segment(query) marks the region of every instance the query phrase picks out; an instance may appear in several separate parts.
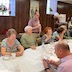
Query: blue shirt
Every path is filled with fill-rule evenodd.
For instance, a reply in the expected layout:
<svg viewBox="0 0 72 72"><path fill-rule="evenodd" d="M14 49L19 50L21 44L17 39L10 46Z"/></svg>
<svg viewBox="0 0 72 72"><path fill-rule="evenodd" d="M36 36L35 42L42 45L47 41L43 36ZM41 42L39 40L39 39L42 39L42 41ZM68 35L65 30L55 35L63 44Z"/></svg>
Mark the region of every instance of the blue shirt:
<svg viewBox="0 0 72 72"><path fill-rule="evenodd" d="M60 35L59 34L56 30L53 34L52 38L56 41L56 37Z"/></svg>
<svg viewBox="0 0 72 72"><path fill-rule="evenodd" d="M42 37L42 42L46 43L45 44L49 43L53 41L52 37L47 41L44 40L47 38L44 34Z"/></svg>

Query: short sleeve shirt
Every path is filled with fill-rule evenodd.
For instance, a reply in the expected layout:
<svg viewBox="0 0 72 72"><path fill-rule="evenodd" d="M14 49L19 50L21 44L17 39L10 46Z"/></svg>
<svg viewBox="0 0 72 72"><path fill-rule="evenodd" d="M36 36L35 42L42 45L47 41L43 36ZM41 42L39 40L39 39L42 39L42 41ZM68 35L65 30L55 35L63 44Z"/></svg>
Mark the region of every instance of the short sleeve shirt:
<svg viewBox="0 0 72 72"><path fill-rule="evenodd" d="M45 39L47 38L44 34L42 37L42 42L46 43L46 44L52 42L53 41L52 37L46 42Z"/></svg>
<svg viewBox="0 0 72 72"><path fill-rule="evenodd" d="M56 30L53 34L52 38L55 40L56 40L56 37L59 36L58 32Z"/></svg>
<svg viewBox="0 0 72 72"><path fill-rule="evenodd" d="M16 39L14 42L14 44L11 48L7 43L7 38L6 38L2 41L1 48L3 47L6 48L6 52L17 52L18 51L18 47L20 44L18 40Z"/></svg>
<svg viewBox="0 0 72 72"><path fill-rule="evenodd" d="M55 72L72 72L72 55L69 55L61 59L61 63L58 67L57 71Z"/></svg>
<svg viewBox="0 0 72 72"><path fill-rule="evenodd" d="M39 23L40 25L40 21L34 18L33 18L29 20L28 25L34 27L38 25ZM38 27L37 29L33 29L33 32L39 32L39 31Z"/></svg>

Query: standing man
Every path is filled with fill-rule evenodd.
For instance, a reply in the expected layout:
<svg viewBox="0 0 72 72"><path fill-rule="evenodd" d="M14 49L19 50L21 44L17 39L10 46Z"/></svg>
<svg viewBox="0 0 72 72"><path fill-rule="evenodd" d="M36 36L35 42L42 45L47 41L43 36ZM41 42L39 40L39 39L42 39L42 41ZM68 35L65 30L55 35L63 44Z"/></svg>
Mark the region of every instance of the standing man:
<svg viewBox="0 0 72 72"><path fill-rule="evenodd" d="M41 25L39 20L39 16L40 16L38 12L37 11L34 13L34 17L29 20L28 25L32 27L33 32L37 38L38 36L39 38L41 31Z"/></svg>

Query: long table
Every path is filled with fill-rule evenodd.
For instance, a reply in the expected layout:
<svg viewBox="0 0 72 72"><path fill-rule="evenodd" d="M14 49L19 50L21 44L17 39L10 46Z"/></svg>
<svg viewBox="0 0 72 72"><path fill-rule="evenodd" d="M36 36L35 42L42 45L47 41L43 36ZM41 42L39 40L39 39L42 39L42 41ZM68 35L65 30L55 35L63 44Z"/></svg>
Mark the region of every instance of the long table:
<svg viewBox="0 0 72 72"><path fill-rule="evenodd" d="M45 45L45 48L42 48L42 46L38 46L36 50L32 50L31 48L25 50L23 56L19 57L14 58L16 59L3 60L3 57L0 57L0 70L2 70L5 72L16 72L13 70L17 70L17 72L19 71L20 72L44 72L44 67L42 62L42 58L52 59L53 60L58 61L59 60L55 54L54 55L54 51L53 44L49 44ZM72 53L72 40L63 40L69 44L71 51ZM54 70L51 72L56 72ZM3 71L0 71L1 72Z"/></svg>

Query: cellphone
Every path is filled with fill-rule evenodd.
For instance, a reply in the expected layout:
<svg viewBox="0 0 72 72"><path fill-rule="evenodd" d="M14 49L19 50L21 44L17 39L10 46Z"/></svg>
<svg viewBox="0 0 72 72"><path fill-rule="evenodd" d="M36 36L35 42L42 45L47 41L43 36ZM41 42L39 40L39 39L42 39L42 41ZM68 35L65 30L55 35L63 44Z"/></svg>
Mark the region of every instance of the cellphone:
<svg viewBox="0 0 72 72"><path fill-rule="evenodd" d="M48 64L48 68L50 68L51 67L49 63Z"/></svg>
<svg viewBox="0 0 72 72"><path fill-rule="evenodd" d="M52 67L50 65L50 63L49 63L44 59L47 63L48 64L48 68Z"/></svg>

